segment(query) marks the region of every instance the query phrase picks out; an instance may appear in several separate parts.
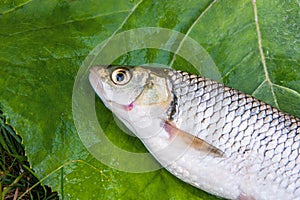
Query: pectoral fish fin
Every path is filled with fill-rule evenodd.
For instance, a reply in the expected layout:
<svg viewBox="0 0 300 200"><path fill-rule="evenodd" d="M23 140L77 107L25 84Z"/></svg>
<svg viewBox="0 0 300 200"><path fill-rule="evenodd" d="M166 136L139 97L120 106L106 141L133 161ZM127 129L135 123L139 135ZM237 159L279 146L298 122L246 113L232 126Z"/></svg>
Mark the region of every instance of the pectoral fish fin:
<svg viewBox="0 0 300 200"><path fill-rule="evenodd" d="M195 136L179 129L173 123L169 121L165 121L164 125L163 125L165 130L169 133L171 139L172 139L177 136L181 138L186 144L191 146L193 148L197 149L197 150L205 152L209 154L213 154L213 155L218 157L222 157L225 155L224 154L221 150L214 146L208 143L202 139Z"/></svg>

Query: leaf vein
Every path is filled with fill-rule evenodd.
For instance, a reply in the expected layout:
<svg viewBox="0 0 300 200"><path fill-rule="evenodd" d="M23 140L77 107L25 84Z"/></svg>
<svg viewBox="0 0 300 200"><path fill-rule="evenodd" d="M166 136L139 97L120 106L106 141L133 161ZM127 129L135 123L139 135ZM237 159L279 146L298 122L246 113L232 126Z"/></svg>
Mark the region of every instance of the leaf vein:
<svg viewBox="0 0 300 200"><path fill-rule="evenodd" d="M10 13L22 7L31 2L32 2L32 0L28 0L30 1L24 2L16 6L1 13L0 12L0 16L6 14Z"/></svg>
<svg viewBox="0 0 300 200"><path fill-rule="evenodd" d="M235 64L233 62L233 65L228 72L226 72L225 76L224 74L222 80L223 78L223 80L227 78L227 76L228 78L230 74L237 69L238 69L238 66L242 65L242 63L250 59L251 59L251 57L254 53L252 50L250 51L244 56L242 56L242 59L238 62Z"/></svg>
<svg viewBox="0 0 300 200"><path fill-rule="evenodd" d="M100 53L107 44L113 37L114 35L115 37L116 33L120 31L123 27L127 21L131 16L133 13L144 0L140 0L135 6L133 6L129 13L120 25L112 34L101 47L99 50ZM90 63L94 63L94 62L96 58L96 55L91 61Z"/></svg>
<svg viewBox="0 0 300 200"><path fill-rule="evenodd" d="M74 163L80 163L85 165L98 172L102 175L100 176L107 178L105 179L109 180L108 176L104 174L104 170L100 169L93 165L83 160L77 159L79 160L71 160L66 162L59 166L55 169L42 178L36 183L26 190L23 194L18 197L18 200L20 200L28 193L34 188L38 186L41 182L42 183L48 178L52 175L60 170L64 167L69 166ZM29 168L28 169L31 171Z"/></svg>
<svg viewBox="0 0 300 200"><path fill-rule="evenodd" d="M255 95L265 83L266 82L268 81L265 80L263 81L262 81L260 85L253 91L251 95L254 96L255 96Z"/></svg>
<svg viewBox="0 0 300 200"><path fill-rule="evenodd" d="M217 1L218 0L215 0L211 2L203 12L201 12L201 13L192 24L189 28L185 34L183 38L179 44L178 47L173 55L171 62L169 64L170 67L172 67L176 58L176 56L178 53L184 42L192 30L199 21L207 12Z"/></svg>
<svg viewBox="0 0 300 200"><path fill-rule="evenodd" d="M285 90L290 92L296 95L296 96L300 97L300 93L297 91L287 87L281 85L275 84L273 84L274 86Z"/></svg>
<svg viewBox="0 0 300 200"><path fill-rule="evenodd" d="M95 15L90 17L84 18L80 18L76 19L68 20L62 23L57 24L50 26L36 28L23 31L22 31L7 35L8 36L13 36L30 32L43 30L47 29L51 29L56 27L58 26L70 24L78 22L86 21L89 20L103 17L111 15L118 14L122 13L129 12L129 10L119 10L121 11L116 11L103 14Z"/></svg>
<svg viewBox="0 0 300 200"><path fill-rule="evenodd" d="M271 91L274 101L276 107L279 108L280 108L278 104L276 95L275 94L273 87L273 83L271 82L267 68L265 56L263 50L262 40L259 23L258 18L257 8L256 4L256 0L252 0L254 15L254 17L256 28L258 42L258 46L261 59L261 61L265 75L265 79L266 81L270 86ZM254 94L257 89L252 93ZM259 86L260 88L261 86L264 82Z"/></svg>

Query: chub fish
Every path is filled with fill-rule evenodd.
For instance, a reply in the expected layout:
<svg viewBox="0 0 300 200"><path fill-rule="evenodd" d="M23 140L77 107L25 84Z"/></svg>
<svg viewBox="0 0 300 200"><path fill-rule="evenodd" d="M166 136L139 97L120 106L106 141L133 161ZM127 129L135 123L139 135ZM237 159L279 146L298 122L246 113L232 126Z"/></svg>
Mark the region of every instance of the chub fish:
<svg viewBox="0 0 300 200"><path fill-rule="evenodd" d="M167 68L108 66L97 66L91 68L89 78L92 87L105 104L144 144L149 151L163 167L182 180L196 187L221 197L229 199L300 199L300 158L299 154L300 140L300 119L285 113L253 97L219 83L203 77Z"/></svg>

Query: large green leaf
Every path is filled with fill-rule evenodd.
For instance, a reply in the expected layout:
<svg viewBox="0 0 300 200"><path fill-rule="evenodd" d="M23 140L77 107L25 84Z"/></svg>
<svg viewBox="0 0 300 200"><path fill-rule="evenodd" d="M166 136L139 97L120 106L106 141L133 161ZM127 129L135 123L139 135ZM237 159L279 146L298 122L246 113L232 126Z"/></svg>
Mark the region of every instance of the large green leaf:
<svg viewBox="0 0 300 200"><path fill-rule="evenodd" d="M143 199L213 199L216 198L180 181L163 169L148 173L136 174L121 172L104 165L92 156L83 145L76 131L72 117L72 90L76 74L84 59L93 48L109 37L126 30L141 27L162 27L186 33L204 47L214 60L223 78L225 84L253 95L285 111L300 117L300 70L299 5L297 1L266 0L258 1L220 1L202 0L180 1L170 0L162 2L153 0L146 1L112 0L108 1L96 0L74 1L64 0L4 0L0 4L0 100L11 123L22 137L30 163L38 176L57 191L66 199ZM144 63L156 63L169 64L177 68L195 72L191 65L183 59L168 52L150 49L144 49L131 52L114 61L118 64L134 65ZM135 152L144 152L146 148L135 138L124 134L116 125L111 114L97 98L96 105L99 120L109 138L120 147Z"/></svg>

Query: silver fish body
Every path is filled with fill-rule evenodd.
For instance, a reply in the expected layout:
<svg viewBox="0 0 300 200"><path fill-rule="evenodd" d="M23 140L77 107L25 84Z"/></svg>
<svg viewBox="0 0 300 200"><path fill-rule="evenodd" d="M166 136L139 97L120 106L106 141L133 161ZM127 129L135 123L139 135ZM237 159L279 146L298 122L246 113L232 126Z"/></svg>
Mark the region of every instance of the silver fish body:
<svg viewBox="0 0 300 200"><path fill-rule="evenodd" d="M300 120L273 107L251 96L211 80L184 72L167 69L158 69L143 67L128 68L127 67L95 67L91 69L90 82L107 107L112 110L135 135L139 137L155 158L169 171L182 180L206 191L221 197L232 199L300 199ZM115 70L126 71L128 77L125 82ZM123 81L122 85L118 83L119 79Z"/></svg>

